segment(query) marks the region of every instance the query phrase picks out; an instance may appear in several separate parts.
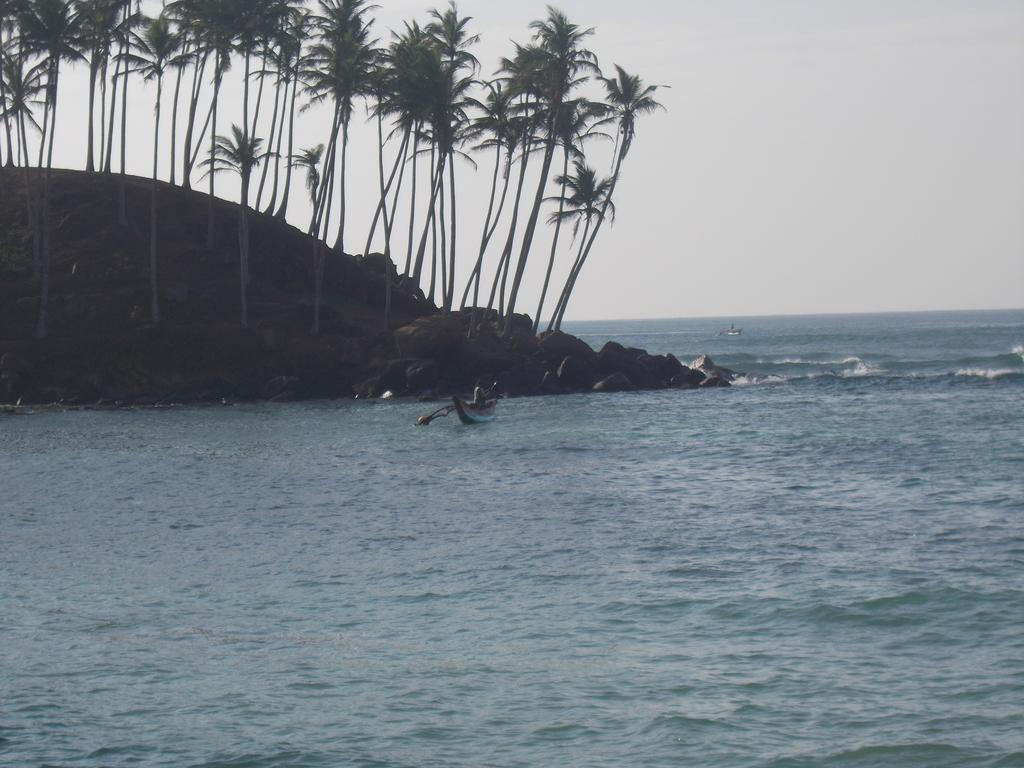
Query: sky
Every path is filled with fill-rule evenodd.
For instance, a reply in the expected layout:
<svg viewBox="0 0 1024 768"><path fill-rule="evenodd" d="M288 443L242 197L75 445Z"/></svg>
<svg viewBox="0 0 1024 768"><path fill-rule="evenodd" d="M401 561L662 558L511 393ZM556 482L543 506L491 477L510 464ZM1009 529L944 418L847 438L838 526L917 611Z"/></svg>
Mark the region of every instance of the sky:
<svg viewBox="0 0 1024 768"><path fill-rule="evenodd" d="M578 24L596 28L589 43L607 74L617 63L654 85L666 111L642 119L616 194L618 219L601 233L566 316L567 320L1003 308L1024 307L1024 0L563 0L555 4ZM511 50L511 41L527 42L529 21L546 15L546 3L532 0L462 0L458 5L482 40L474 50L488 76ZM376 128L360 115L351 140L347 252L361 252L376 199ZM479 156L479 170L459 164L460 286L475 260L489 187L488 156ZM63 76L56 164L82 168L85 159L86 67ZM150 174L154 89L136 83L131 93L129 173ZM385 42L406 18L424 20L435 2L379 0L374 31ZM534 314L549 250L550 228L535 242L519 309ZM299 121L297 147L327 142L330 116L326 107L304 112ZM237 66L223 104L222 125L242 114ZM588 162L608 175L613 146L602 142L588 148ZM567 236L558 255L554 281L560 287L572 257ZM306 209L298 205L289 218L300 227L307 223ZM227 176L218 183L224 197L238 195Z"/></svg>

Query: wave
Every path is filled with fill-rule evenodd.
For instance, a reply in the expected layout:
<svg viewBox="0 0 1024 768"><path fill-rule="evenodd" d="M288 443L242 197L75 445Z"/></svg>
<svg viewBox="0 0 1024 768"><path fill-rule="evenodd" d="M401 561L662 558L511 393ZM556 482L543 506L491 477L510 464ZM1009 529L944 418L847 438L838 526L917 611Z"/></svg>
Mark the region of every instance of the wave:
<svg viewBox="0 0 1024 768"><path fill-rule="evenodd" d="M985 369L970 368L957 370L954 375L960 377L977 377L991 380L1014 377L1024 377L1024 371L1011 369Z"/></svg>
<svg viewBox="0 0 1024 768"><path fill-rule="evenodd" d="M734 386L745 387L817 380L863 380L877 378L893 380L953 380L996 381L1024 379L1024 345L1017 345L1009 352L995 355L917 360L886 359L880 356L865 356L822 353L806 355L738 355L719 361L724 366L741 372L733 381Z"/></svg>

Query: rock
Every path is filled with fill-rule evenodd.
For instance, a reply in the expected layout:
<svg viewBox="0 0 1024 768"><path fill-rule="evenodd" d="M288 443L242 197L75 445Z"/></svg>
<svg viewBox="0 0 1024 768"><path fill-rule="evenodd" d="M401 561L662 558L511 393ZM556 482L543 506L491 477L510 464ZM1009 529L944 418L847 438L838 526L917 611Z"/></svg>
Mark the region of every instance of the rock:
<svg viewBox="0 0 1024 768"><path fill-rule="evenodd" d="M432 360L412 362L406 369L406 387L410 393L423 393L434 390L438 382L439 375L437 363Z"/></svg>
<svg viewBox="0 0 1024 768"><path fill-rule="evenodd" d="M465 382L481 376L493 379L498 373L515 368L522 363L522 358L503 344L501 339L490 333L482 333L470 339L464 340L456 358L456 367Z"/></svg>
<svg viewBox="0 0 1024 768"><path fill-rule="evenodd" d="M598 392L616 392L633 391L637 388L629 378L621 372L617 372L597 382L593 387L593 391Z"/></svg>
<svg viewBox="0 0 1024 768"><path fill-rule="evenodd" d="M717 376L728 382L732 381L738 375L734 371L716 365L709 356L705 354L694 360L690 367L702 372L709 378Z"/></svg>
<svg viewBox="0 0 1024 768"><path fill-rule="evenodd" d="M589 390L594 386L595 374L594 366L589 362L573 356L568 356L563 359L556 374L559 387L564 390L577 391Z"/></svg>
<svg viewBox="0 0 1024 768"><path fill-rule="evenodd" d="M511 397L518 397L536 395L542 392L542 384L546 371L540 365L528 360L524 365L518 366L499 373L494 382L495 386L495 393Z"/></svg>
<svg viewBox="0 0 1024 768"><path fill-rule="evenodd" d="M616 342L607 342L598 354L597 363L598 374L605 377L609 377L615 373L623 373L635 387L647 389L660 387L665 385L653 369L644 363L647 358L653 359L642 350L624 347Z"/></svg>
<svg viewBox="0 0 1024 768"><path fill-rule="evenodd" d="M662 380L669 383L673 378L688 369L672 354L667 355L649 355L644 359L641 362L650 368Z"/></svg>
<svg viewBox="0 0 1024 768"><path fill-rule="evenodd" d="M394 331L395 342L402 356L406 358L444 360L455 354L464 340L465 332L462 316L453 314L438 314L420 318L413 322Z"/></svg>
<svg viewBox="0 0 1024 768"><path fill-rule="evenodd" d="M544 373L541 384L541 389L544 394L561 394L562 390L558 382L557 373L550 371Z"/></svg>
<svg viewBox="0 0 1024 768"><path fill-rule="evenodd" d="M397 284L399 276L394 262L383 254L376 252L358 258L357 261L371 271L382 276L386 276L386 270L390 272L393 283Z"/></svg>
<svg viewBox="0 0 1024 768"><path fill-rule="evenodd" d="M700 384L700 388L707 388L730 387L732 386L730 382L718 375L714 375L707 378Z"/></svg>
<svg viewBox="0 0 1024 768"><path fill-rule="evenodd" d="M698 387L705 381L706 377L703 372L683 366L681 372L673 376L669 383L670 386L677 389L693 389Z"/></svg>
<svg viewBox="0 0 1024 768"><path fill-rule="evenodd" d="M407 387L407 370L409 367L409 361L402 359L388 361L380 368L377 378L377 385L375 395L379 395L388 390L396 392L404 392Z"/></svg>
<svg viewBox="0 0 1024 768"><path fill-rule="evenodd" d="M281 375L271 379L262 387L261 395L262 399L273 400L296 388L299 382L299 378L292 376L285 376Z"/></svg>
<svg viewBox="0 0 1024 768"><path fill-rule="evenodd" d="M551 331L541 335L539 343L539 350L544 359L553 365L557 365L567 357L571 356L585 361L592 362L596 359L597 355L593 349L585 342L575 337L560 331Z"/></svg>

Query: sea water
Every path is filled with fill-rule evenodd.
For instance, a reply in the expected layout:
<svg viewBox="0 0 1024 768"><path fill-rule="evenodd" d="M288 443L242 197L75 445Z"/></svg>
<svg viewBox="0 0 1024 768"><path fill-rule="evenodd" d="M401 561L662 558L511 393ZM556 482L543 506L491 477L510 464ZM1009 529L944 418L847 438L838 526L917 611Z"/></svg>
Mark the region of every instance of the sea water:
<svg viewBox="0 0 1024 768"><path fill-rule="evenodd" d="M734 389L507 400L492 425L465 428L451 419L416 428L424 404L331 402L0 416L0 764L5 766L254 768L322 766L843 766L1023 766L1024 754L1024 311L846 317L736 318L742 337L719 336L722 320L583 323L569 328L596 346L611 338L688 360L703 352L744 375Z"/></svg>

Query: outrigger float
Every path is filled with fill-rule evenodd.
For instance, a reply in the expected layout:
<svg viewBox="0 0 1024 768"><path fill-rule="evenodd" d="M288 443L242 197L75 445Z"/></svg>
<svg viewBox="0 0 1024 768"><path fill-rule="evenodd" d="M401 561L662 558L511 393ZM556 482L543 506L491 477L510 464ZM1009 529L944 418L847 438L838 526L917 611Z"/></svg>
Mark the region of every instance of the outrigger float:
<svg viewBox="0 0 1024 768"><path fill-rule="evenodd" d="M444 407L431 414L419 417L417 423L421 426L429 425L434 419L446 417L453 412L457 414L461 423L465 425L474 425L488 423L495 419L497 400L488 400L482 403L468 402L461 397L455 396L452 404Z"/></svg>

